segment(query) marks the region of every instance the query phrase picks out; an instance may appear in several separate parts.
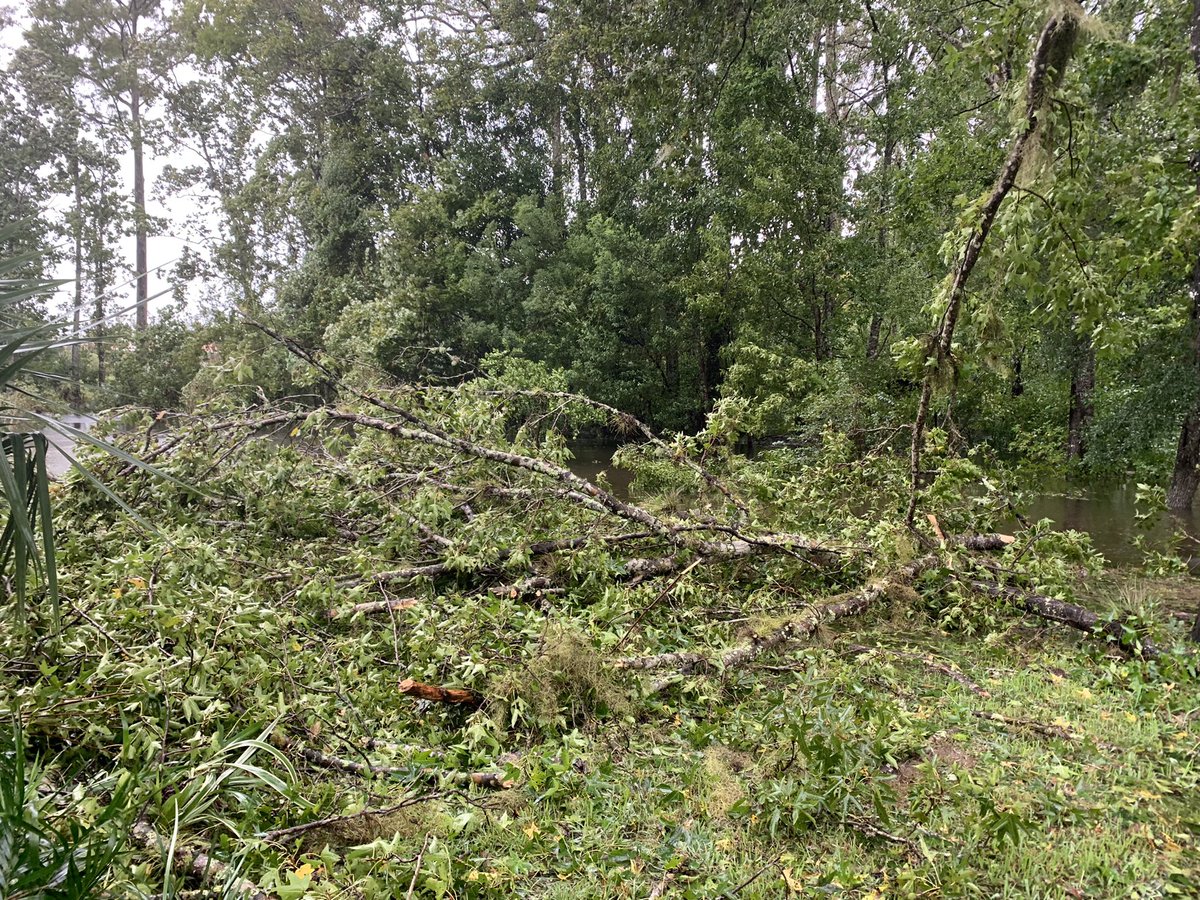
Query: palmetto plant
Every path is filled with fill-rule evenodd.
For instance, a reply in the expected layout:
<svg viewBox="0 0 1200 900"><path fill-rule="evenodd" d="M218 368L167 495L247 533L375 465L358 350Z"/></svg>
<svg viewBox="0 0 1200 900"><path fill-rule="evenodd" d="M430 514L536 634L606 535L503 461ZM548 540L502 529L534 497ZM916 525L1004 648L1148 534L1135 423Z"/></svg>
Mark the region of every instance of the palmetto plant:
<svg viewBox="0 0 1200 900"><path fill-rule="evenodd" d="M95 888L108 871L122 846L120 820L127 812L130 782L122 778L110 787L105 806L85 824L72 810L72 797L54 789L52 777L40 763L27 761L27 750L19 724L0 731L0 898L37 898L52 897L74 900L95 896Z"/></svg>
<svg viewBox="0 0 1200 900"><path fill-rule="evenodd" d="M66 336L67 321L40 321L29 312L29 305L67 282L27 276L26 269L39 258L35 253L0 259L0 497L0 574L7 597L12 599L17 627L27 625L30 597L48 603L51 627L57 629L60 618L48 466L49 442L43 431L50 429L99 448L133 466L180 484L175 479L108 443L74 427L25 410L11 398L22 396L38 399L30 388L34 380L57 378L34 367L45 353L81 341L82 330ZM82 467L81 476L145 526L145 521ZM0 246L19 233L22 222L0 227ZM107 318L123 315L129 310L119 310Z"/></svg>
<svg viewBox="0 0 1200 900"><path fill-rule="evenodd" d="M0 569L14 602L18 624L25 624L31 585L38 596L51 604L51 622L58 623L58 595L47 463L48 442L44 434L19 427L26 422L10 399L22 391L21 378L35 374L34 363L55 345L61 326L56 323L22 323L25 304L56 288L61 282L26 276L21 273L36 258L26 255L0 259L0 394L0 418L7 432L0 439L0 498L3 502L3 529L0 533ZM19 225L0 228L1 244Z"/></svg>

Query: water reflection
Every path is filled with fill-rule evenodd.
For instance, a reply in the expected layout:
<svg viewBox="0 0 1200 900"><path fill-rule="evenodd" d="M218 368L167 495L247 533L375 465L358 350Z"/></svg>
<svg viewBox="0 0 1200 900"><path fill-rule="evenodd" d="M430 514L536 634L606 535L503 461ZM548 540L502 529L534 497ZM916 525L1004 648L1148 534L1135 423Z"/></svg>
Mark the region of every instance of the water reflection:
<svg viewBox="0 0 1200 900"><path fill-rule="evenodd" d="M574 457L567 466L574 474L594 482L600 474L604 473L607 483L611 486L613 494L624 501L630 498L630 488L634 475L631 471L617 467L612 464L612 456L618 448L614 445L585 441L575 441L567 445Z"/></svg>
<svg viewBox="0 0 1200 900"><path fill-rule="evenodd" d="M1136 485L1131 483L1083 490L1058 480L1045 485L1046 491L1033 497L1022 511L1030 523L1048 517L1058 528L1086 532L1091 536L1093 544L1110 562L1119 565L1135 565L1143 562L1143 554L1134 544L1142 536L1147 546L1160 552L1176 552L1186 559L1193 570L1200 569L1200 511L1194 508L1184 513L1163 513L1148 525L1137 521Z"/></svg>

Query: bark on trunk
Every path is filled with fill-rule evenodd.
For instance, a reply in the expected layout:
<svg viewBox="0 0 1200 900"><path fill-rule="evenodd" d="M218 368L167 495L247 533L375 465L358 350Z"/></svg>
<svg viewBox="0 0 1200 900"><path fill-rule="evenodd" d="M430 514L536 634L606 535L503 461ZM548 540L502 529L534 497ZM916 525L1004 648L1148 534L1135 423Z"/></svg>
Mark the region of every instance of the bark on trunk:
<svg viewBox="0 0 1200 900"><path fill-rule="evenodd" d="M81 175L79 158L77 153L71 158L71 173L74 197L73 246L75 259L73 316L72 321L72 339L70 361L70 404L77 409L81 406L82 400L81 377L81 350L80 343L81 311L83 299L83 220Z"/></svg>
<svg viewBox="0 0 1200 900"><path fill-rule="evenodd" d="M201 884L221 885L226 896L242 897L246 900L276 900L276 895L265 892L252 882L238 877L230 865L203 852L186 847L176 846L161 835L148 822L140 821L134 825L131 835L142 847L153 852L170 855L175 871L196 878Z"/></svg>
<svg viewBox="0 0 1200 900"><path fill-rule="evenodd" d="M1066 451L1068 463L1082 461L1086 452L1087 432L1091 425L1094 411L1093 399L1096 359L1094 346L1090 335L1077 335L1074 341L1072 382L1071 380L1067 447Z"/></svg>
<svg viewBox="0 0 1200 900"><path fill-rule="evenodd" d="M868 340L866 352L868 360L874 360L878 358L880 347L880 336L883 320L882 314L873 312L870 322Z"/></svg>
<svg viewBox="0 0 1200 900"><path fill-rule="evenodd" d="M1160 652L1152 642L1130 636L1120 621L1105 620L1091 610L1046 596L981 580L967 581L974 589L993 597L1010 601L1026 612L1048 620L1064 624L1090 635L1112 642L1123 654L1150 659L1156 658Z"/></svg>
<svg viewBox="0 0 1200 900"><path fill-rule="evenodd" d="M1015 398L1022 396L1024 392L1023 375L1023 362L1024 352L1023 348L1019 348L1013 352L1012 363L1012 372L1013 378L1011 386L1011 396Z"/></svg>
<svg viewBox="0 0 1200 900"><path fill-rule="evenodd" d="M132 82L130 90L130 114L133 161L136 254L135 273L137 277L136 290L136 326L139 331L148 328L148 227L145 203L145 186L140 72L135 62L132 71ZM136 15L133 20L133 33L136 41L137 21Z"/></svg>
<svg viewBox="0 0 1200 900"><path fill-rule="evenodd" d="M1192 304L1190 312L1191 348L1194 393L1191 407L1182 423L1172 478L1167 493L1167 509L1184 510L1191 508L1200 480L1200 253L1198 253L1193 267L1191 279ZM1200 0L1193 0L1192 21L1190 44L1196 77L1200 81ZM1196 151L1191 158L1192 169L1197 178L1196 190L1200 195L1200 151ZM1200 640L1200 616L1193 633Z"/></svg>
<svg viewBox="0 0 1200 900"><path fill-rule="evenodd" d="M100 230L97 226L93 231L92 245L90 250L92 275L91 282L95 294L94 313L95 326L90 330L97 357L97 385L103 387L106 381L106 374L105 319L105 292L107 288L107 275L102 257L103 249Z"/></svg>

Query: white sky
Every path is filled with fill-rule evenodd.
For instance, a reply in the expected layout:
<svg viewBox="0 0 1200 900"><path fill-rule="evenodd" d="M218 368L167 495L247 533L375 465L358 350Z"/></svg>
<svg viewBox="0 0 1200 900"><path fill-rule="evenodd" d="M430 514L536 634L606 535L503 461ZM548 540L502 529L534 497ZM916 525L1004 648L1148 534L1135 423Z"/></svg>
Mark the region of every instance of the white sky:
<svg viewBox="0 0 1200 900"><path fill-rule="evenodd" d="M178 146L163 151L149 146L145 149L146 205L149 217L163 220L163 228L152 230L147 243L149 275L148 292L151 297L162 292L168 292L150 303L152 321L156 310L172 302L173 267L182 255L188 243L186 223L211 219L212 210L193 196L178 194L163 197L156 187L166 164L183 166L200 161L186 147ZM114 310L133 306L136 298L136 284L132 281L136 247L135 236L121 238L118 255L124 273L115 281L119 286L110 290L107 307ZM23 23L28 20L28 4L22 0L6 3L0 0L0 23L9 18L13 22L0 28L0 66L7 66L15 48L22 44ZM126 152L121 159L121 175L125 196L132 197L133 152ZM50 272L54 278L71 279L74 273L74 261L68 255ZM68 285L59 290L63 307L68 309L73 301L73 287ZM60 212L68 208L70 200L65 196L56 199L51 210ZM151 121L161 116L161 106L151 106L146 112L146 118ZM188 292L189 309L193 311L198 290L195 285ZM206 248L194 247L202 257L207 256ZM90 307L90 298L84 297L85 309Z"/></svg>

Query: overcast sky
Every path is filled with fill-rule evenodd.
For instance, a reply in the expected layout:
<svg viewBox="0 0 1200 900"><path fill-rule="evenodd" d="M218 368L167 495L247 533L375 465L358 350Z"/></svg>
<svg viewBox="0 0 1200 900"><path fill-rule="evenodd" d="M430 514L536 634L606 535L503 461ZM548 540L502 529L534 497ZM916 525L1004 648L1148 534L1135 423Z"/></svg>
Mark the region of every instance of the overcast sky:
<svg viewBox="0 0 1200 900"><path fill-rule="evenodd" d="M168 293L151 302L151 317L172 300L169 291L174 282L173 267L182 255L188 242L188 223L208 220L210 209L195 197L173 194L164 198L158 187L161 174L168 163L178 166L191 164L195 155L185 147L174 147L166 150L147 147L145 152L146 202L148 215L163 222L162 228L153 228L148 241L149 293L151 298L164 291ZM24 0L0 0L0 66L7 66L15 48L21 45L28 7ZM125 273L117 284L130 280L128 285L112 291L108 306L111 310L134 305L136 288L132 281L136 239L131 235L120 241L119 253ZM132 196L132 152L126 152L121 159L121 174L126 195ZM74 259L64 258L52 272L54 278L71 279L74 272ZM60 290L63 306L68 308L73 299L73 287L69 285ZM152 120L161 116L162 111L159 105L147 109L146 118ZM56 198L55 211L69 207L70 197ZM195 311L198 289L188 291L189 308ZM206 248L196 247L203 257L207 255ZM84 298L85 307L89 305L89 298Z"/></svg>

